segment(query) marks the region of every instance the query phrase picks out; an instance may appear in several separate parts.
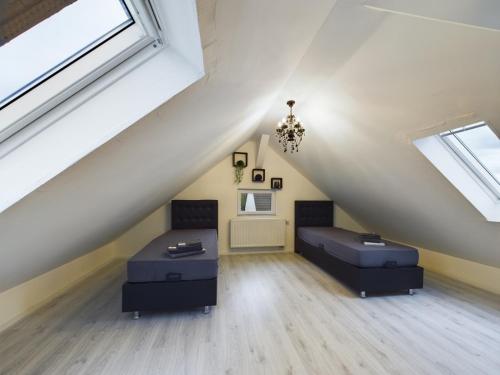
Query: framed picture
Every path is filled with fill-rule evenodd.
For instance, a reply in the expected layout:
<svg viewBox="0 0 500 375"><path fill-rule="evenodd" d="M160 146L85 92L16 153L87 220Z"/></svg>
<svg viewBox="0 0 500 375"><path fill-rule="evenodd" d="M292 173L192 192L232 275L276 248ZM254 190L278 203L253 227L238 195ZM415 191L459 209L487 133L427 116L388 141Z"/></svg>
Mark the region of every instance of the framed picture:
<svg viewBox="0 0 500 375"><path fill-rule="evenodd" d="M252 181L255 182L264 182L265 180L265 169L253 169L252 172Z"/></svg>
<svg viewBox="0 0 500 375"><path fill-rule="evenodd" d="M243 163L242 168L247 167L248 163L248 153L244 152L233 152L232 157L233 167L237 167L241 165L241 163Z"/></svg>
<svg viewBox="0 0 500 375"><path fill-rule="evenodd" d="M271 178L271 189L279 190L283 188L283 179L281 178Z"/></svg>

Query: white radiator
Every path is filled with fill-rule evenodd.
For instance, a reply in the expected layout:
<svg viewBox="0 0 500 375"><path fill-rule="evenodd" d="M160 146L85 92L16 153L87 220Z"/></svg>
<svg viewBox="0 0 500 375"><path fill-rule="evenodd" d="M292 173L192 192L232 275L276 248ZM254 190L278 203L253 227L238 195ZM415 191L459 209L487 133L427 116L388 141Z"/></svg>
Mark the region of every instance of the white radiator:
<svg viewBox="0 0 500 375"><path fill-rule="evenodd" d="M285 240L286 222L284 219L272 218L258 218L252 217L244 218L241 217L230 220L230 245L232 248L249 247L272 247L285 246Z"/></svg>

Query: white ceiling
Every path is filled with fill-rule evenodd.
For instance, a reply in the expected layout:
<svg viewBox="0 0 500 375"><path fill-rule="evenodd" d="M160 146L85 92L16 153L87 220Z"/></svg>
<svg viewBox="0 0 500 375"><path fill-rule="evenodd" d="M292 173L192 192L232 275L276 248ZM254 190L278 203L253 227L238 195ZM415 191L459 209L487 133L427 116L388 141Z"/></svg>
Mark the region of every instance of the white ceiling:
<svg viewBox="0 0 500 375"><path fill-rule="evenodd" d="M369 9L362 0L199 0L198 5L207 76L172 99L114 139L0 215L0 291L8 288L85 253L110 240L172 197L211 165L220 160L253 135L270 132L286 110L285 103L289 97L297 100L296 112L306 123L307 133L300 154L286 157L364 225L392 238L496 266L500 266L500 229L498 224L488 223L408 141L407 134L461 114L475 112L498 127L500 123L498 108L500 96L500 34L496 32Z"/></svg>

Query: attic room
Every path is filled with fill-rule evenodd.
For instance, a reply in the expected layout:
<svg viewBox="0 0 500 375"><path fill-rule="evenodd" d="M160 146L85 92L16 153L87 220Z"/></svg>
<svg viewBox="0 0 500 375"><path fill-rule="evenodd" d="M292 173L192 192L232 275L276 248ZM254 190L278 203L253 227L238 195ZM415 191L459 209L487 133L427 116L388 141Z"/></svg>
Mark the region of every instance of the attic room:
<svg viewBox="0 0 500 375"><path fill-rule="evenodd" d="M0 0L0 374L500 374L500 2L490 0L25 0Z"/></svg>

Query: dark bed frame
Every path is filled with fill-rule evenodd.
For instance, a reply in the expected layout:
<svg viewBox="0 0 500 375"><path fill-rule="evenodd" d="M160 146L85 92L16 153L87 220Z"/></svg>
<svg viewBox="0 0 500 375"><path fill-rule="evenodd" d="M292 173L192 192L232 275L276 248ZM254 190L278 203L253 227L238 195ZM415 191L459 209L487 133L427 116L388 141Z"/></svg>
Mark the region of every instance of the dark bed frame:
<svg viewBox="0 0 500 375"><path fill-rule="evenodd" d="M323 248L312 246L299 238L297 228L302 227L334 227L334 201L295 201L295 251L329 273L349 287L360 294L363 298L370 293L388 293L405 291L413 295L413 289L423 288L423 268L418 266L410 267L386 268L361 268L346 262L326 252Z"/></svg>
<svg viewBox="0 0 500 375"><path fill-rule="evenodd" d="M134 312L134 318L138 318L141 311L163 311L177 309L186 309L200 307L204 307L205 314L209 312L210 306L217 305L217 277L212 279L200 280L153 282L147 282L139 283L125 282L122 288L122 312ZM173 200L171 208L171 229L218 229L218 200Z"/></svg>

